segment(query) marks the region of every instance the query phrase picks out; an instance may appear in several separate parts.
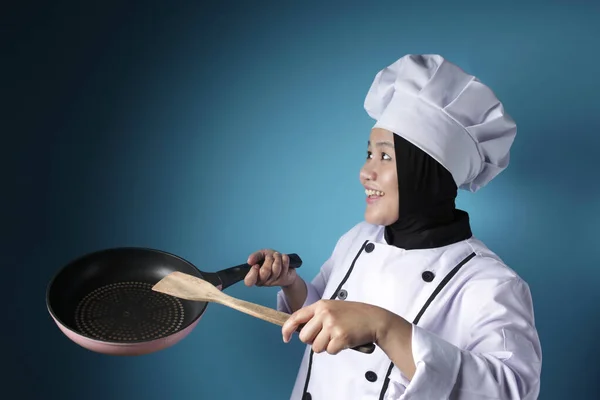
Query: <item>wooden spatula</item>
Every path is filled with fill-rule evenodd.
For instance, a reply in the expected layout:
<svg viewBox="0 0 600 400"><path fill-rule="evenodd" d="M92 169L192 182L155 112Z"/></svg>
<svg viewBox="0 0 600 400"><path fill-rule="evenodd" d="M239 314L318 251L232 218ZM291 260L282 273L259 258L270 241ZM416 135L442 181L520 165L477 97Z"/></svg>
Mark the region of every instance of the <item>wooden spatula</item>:
<svg viewBox="0 0 600 400"><path fill-rule="evenodd" d="M221 291L210 283L206 281L191 275L176 271L171 273L166 276L153 286L152 290L176 297L194 301L200 301L218 303L282 327L291 315L261 305L241 300L233 297ZM375 344L365 344L352 349L369 354L373 352L375 348ZM297 331L301 330L303 326L300 326Z"/></svg>

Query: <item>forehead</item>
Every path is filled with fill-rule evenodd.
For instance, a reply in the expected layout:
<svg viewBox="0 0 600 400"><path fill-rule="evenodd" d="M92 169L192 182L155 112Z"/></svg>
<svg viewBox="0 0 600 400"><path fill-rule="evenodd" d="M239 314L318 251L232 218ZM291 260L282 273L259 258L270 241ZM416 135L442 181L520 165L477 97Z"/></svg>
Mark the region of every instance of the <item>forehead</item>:
<svg viewBox="0 0 600 400"><path fill-rule="evenodd" d="M370 134L368 144L369 147L385 148L393 150L394 148L394 141L393 134L391 131L380 128L373 128Z"/></svg>

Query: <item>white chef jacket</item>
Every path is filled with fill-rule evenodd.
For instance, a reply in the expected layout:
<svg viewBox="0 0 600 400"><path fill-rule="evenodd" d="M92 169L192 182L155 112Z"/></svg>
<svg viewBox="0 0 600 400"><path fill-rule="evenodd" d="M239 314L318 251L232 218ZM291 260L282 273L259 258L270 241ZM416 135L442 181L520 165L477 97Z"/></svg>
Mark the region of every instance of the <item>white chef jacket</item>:
<svg viewBox="0 0 600 400"><path fill-rule="evenodd" d="M322 299L332 299L362 302L382 307L413 323L412 349L417 371L410 382L379 347L370 355L350 349L344 350L336 355L313 353L310 346L306 347L290 400L412 399L427 400L453 399L458 400L485 399L536 400L540 390L541 346L535 326L532 299L528 285L479 240L473 237L441 248L418 250L406 250L387 244L384 238L384 228L361 221L339 239L331 255L311 282L307 282L308 294L304 307ZM290 309L283 292L277 292L277 309L289 313Z"/></svg>

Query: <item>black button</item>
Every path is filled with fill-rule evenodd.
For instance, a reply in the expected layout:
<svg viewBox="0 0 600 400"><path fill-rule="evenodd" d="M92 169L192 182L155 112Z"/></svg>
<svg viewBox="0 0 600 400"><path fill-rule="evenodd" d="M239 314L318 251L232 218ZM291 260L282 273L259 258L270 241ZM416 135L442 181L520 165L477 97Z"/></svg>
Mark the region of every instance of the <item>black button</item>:
<svg viewBox="0 0 600 400"><path fill-rule="evenodd" d="M339 299L344 300L346 299L348 294L346 290L344 289L343 289L339 291L338 296Z"/></svg>
<svg viewBox="0 0 600 400"><path fill-rule="evenodd" d="M431 271L426 271L422 273L422 278L425 282L429 282L433 281L433 280L435 276Z"/></svg>
<svg viewBox="0 0 600 400"><path fill-rule="evenodd" d="M307 392L307 393L304 394L302 400L311 400L312 398L311 394Z"/></svg>
<svg viewBox="0 0 600 400"><path fill-rule="evenodd" d="M366 379L370 382L375 382L377 380L377 376L374 372L370 371L367 371L365 374Z"/></svg>
<svg viewBox="0 0 600 400"><path fill-rule="evenodd" d="M375 246L373 243L368 243L365 248L365 250L367 253L371 253L374 250Z"/></svg>

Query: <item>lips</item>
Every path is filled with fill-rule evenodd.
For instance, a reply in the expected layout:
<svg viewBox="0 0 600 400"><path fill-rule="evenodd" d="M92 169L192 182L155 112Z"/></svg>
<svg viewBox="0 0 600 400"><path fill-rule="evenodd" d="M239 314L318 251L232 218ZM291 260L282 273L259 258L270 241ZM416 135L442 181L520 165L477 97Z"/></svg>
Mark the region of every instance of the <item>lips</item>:
<svg viewBox="0 0 600 400"><path fill-rule="evenodd" d="M368 204L372 204L379 200L379 199L385 195L386 194L382 191L378 190L369 188L365 188L365 193L367 196L366 200Z"/></svg>

